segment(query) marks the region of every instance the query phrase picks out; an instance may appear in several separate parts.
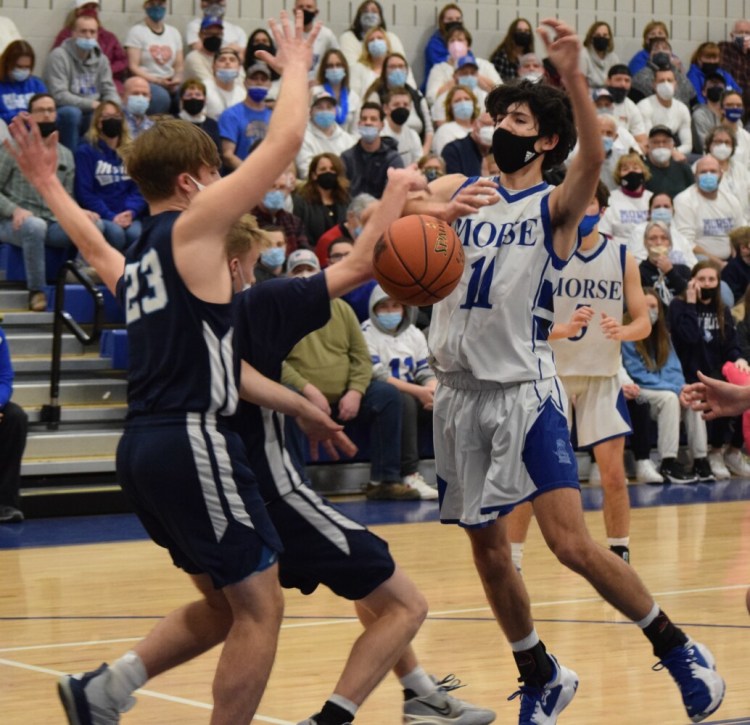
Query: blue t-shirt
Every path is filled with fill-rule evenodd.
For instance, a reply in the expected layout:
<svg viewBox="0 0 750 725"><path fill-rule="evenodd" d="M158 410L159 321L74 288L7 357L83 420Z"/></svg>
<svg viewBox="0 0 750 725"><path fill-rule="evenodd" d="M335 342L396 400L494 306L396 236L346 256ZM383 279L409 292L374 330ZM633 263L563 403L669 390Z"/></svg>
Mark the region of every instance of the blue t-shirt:
<svg viewBox="0 0 750 725"><path fill-rule="evenodd" d="M271 110L266 108L261 111L251 109L243 102L227 108L220 116L218 121L220 137L236 144L235 155L239 158L244 160L249 155L250 149L255 142L263 139L266 135L271 116Z"/></svg>
<svg viewBox="0 0 750 725"><path fill-rule="evenodd" d="M0 118L9 124L18 113L22 111L28 111L28 103L30 98L37 93L47 92L47 88L41 79L31 75L26 81L20 82L12 81L0 82Z"/></svg>

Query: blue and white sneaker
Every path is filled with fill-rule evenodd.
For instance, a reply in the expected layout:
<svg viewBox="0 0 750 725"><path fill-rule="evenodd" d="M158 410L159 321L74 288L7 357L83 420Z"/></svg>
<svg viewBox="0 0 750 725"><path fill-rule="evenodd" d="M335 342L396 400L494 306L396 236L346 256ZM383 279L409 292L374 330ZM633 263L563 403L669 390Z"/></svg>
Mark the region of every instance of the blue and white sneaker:
<svg viewBox="0 0 750 725"><path fill-rule="evenodd" d="M553 675L549 682L542 688L538 688L524 685L516 692L508 698L509 701L521 695L521 706L519 718L519 725L555 725L558 716L572 700L576 692L579 682L577 674L573 671L559 664L555 657L548 654L553 666Z"/></svg>
<svg viewBox="0 0 750 725"><path fill-rule="evenodd" d="M108 664L104 663L97 670L78 675L65 675L58 680L58 692L70 725L115 725L120 722L120 714L132 708L136 701L135 697L129 696L124 706L119 706L107 695L105 684L109 676Z"/></svg>
<svg viewBox="0 0 750 725"><path fill-rule="evenodd" d="M722 703L725 692L725 682L716 670L715 660L709 649L705 645L689 640L683 647L674 648L658 663L651 668L656 671L666 668L672 676L680 690L685 708L692 722L701 722L717 710Z"/></svg>

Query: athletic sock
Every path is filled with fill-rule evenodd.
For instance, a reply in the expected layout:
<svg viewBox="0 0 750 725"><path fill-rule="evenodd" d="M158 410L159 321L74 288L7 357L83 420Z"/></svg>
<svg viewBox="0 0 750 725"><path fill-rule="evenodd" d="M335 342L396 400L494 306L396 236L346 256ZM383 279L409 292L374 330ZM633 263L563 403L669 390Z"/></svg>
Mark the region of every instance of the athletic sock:
<svg viewBox="0 0 750 725"><path fill-rule="evenodd" d="M421 666L417 666L414 670L399 679L405 694L405 699L410 699L414 697L425 697L435 692L437 688L434 682L424 670Z"/></svg>
<svg viewBox="0 0 750 725"><path fill-rule="evenodd" d="M522 563L524 548L524 543L511 543L511 548L512 560L513 564L517 571L521 571L522 567Z"/></svg>
<svg viewBox="0 0 750 725"><path fill-rule="evenodd" d="M655 604L647 617L637 623L652 644L654 655L661 660L668 652L677 647L684 647L688 640L687 636L680 628L673 624L667 615Z"/></svg>
<svg viewBox="0 0 750 725"><path fill-rule="evenodd" d="M130 651L121 657L109 667L109 677L105 686L107 694L121 707L125 705L133 692L147 683L148 677L144 664L137 653Z"/></svg>
<svg viewBox="0 0 750 725"><path fill-rule="evenodd" d="M343 697L333 694L329 698L324 705L320 713L314 717L318 725L344 725L353 721L358 708L356 704Z"/></svg>
<svg viewBox="0 0 750 725"><path fill-rule="evenodd" d="M520 674L520 678L526 685L542 689L551 679L553 674L553 664L546 653L546 649L534 629L531 634L523 640L511 644L514 658Z"/></svg>

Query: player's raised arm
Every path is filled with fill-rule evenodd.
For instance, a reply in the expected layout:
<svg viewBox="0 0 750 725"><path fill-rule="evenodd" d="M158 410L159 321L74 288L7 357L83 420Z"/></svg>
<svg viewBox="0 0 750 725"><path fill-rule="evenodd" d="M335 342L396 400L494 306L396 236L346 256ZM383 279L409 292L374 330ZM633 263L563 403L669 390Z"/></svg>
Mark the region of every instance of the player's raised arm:
<svg viewBox="0 0 750 725"><path fill-rule="evenodd" d="M579 151L571 163L563 183L554 190L550 197L550 212L554 233L553 243L557 257L568 259L576 241L576 232L579 222L596 190L604 155L595 107L590 97L588 85L580 67L581 43L574 30L564 22L556 19L545 19L538 31L545 44L549 58L559 73L571 102L579 140ZM547 28L551 28L556 33L553 40Z"/></svg>
<svg viewBox="0 0 750 725"><path fill-rule="evenodd" d="M106 286L114 293L118 279L122 276L124 269L124 256L108 243L89 217L68 193L57 176L57 151L58 135L56 131L44 140L41 136L37 123L26 114L19 114L8 128L15 143L5 142L5 147L15 160L24 175L40 194L58 221L84 258L97 272Z"/></svg>

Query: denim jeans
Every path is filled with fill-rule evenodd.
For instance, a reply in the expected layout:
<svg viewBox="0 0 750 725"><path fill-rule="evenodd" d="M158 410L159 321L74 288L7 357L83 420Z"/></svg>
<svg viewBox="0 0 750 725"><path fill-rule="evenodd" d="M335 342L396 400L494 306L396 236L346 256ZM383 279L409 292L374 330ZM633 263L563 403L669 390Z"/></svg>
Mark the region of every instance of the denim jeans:
<svg viewBox="0 0 750 725"><path fill-rule="evenodd" d="M124 228L114 222L102 219L101 222L103 234L105 238L110 245L118 250L123 251L140 237L142 226L140 221L136 220L128 227Z"/></svg>
<svg viewBox="0 0 750 725"><path fill-rule="evenodd" d="M71 245L71 241L62 228L57 222L47 222L39 217L31 216L26 219L18 230L13 231L13 223L11 219L0 220L0 241L22 248L23 258L26 271L27 288L34 291L42 289L46 283L45 258L45 245L52 247L65 248Z"/></svg>
<svg viewBox="0 0 750 725"><path fill-rule="evenodd" d="M92 111L85 111L73 106L60 106L57 110L57 125L59 133L59 141L74 153L80 141L81 136L86 133L89 127L93 113Z"/></svg>

